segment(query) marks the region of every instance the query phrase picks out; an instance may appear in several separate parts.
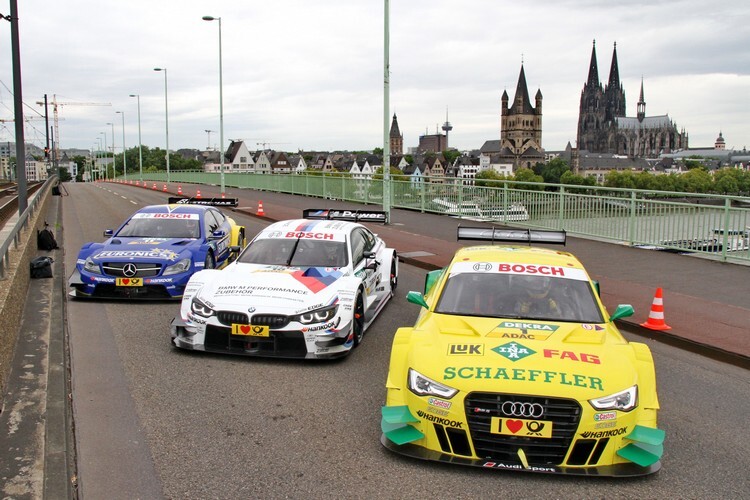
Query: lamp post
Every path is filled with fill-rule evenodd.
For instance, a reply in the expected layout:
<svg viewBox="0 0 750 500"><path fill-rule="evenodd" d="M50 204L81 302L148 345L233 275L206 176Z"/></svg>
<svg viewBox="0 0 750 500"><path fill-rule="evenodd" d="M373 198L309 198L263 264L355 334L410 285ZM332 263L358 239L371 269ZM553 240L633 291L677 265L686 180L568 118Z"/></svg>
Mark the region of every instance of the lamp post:
<svg viewBox="0 0 750 500"><path fill-rule="evenodd" d="M112 178L116 176L116 158L115 160L116 155L115 144L114 123L113 122L109 122L106 124L111 126L112 136L112 142L113 164L113 174Z"/></svg>
<svg viewBox="0 0 750 500"><path fill-rule="evenodd" d="M224 136L223 113L223 78L222 55L222 42L221 17L203 16L202 19L206 21L218 21L219 31L218 29L219 37L219 91L220 123L220 177L221 193L223 197L225 193L224 159Z"/></svg>
<svg viewBox="0 0 750 500"><path fill-rule="evenodd" d="M390 113L389 104L389 20L390 16L389 9L389 0L384 0L384 116L383 120L384 126L383 163L383 209L386 213L386 221L390 222L391 201L390 198L391 194L390 169L390 145L389 122Z"/></svg>
<svg viewBox="0 0 750 500"><path fill-rule="evenodd" d="M102 135L104 139L103 138L104 145L103 156L106 157L107 153L107 148L106 133L104 132L100 132L100 135ZM103 161L104 169L104 178L106 181L107 175L107 166L105 161ZM100 177L101 179L101 174Z"/></svg>
<svg viewBox="0 0 750 500"><path fill-rule="evenodd" d="M126 157L125 134L125 128L124 111L116 111L116 114L121 114L122 118L122 139L123 161L123 177L126 182L127 180L127 172Z"/></svg>
<svg viewBox="0 0 750 500"><path fill-rule="evenodd" d="M142 151L141 128L140 103L140 94L131 94L128 96L137 98L138 120L138 130L139 152L139 181L141 182L143 181L142 170Z"/></svg>
<svg viewBox="0 0 750 500"><path fill-rule="evenodd" d="M166 142L166 160L167 182L168 184L170 181L170 172L169 149L168 119L168 98L167 75L167 68L154 68L154 71L164 71L165 101L165 120Z"/></svg>
<svg viewBox="0 0 750 500"><path fill-rule="evenodd" d="M101 170L100 172L102 161L103 163L103 158L100 160L99 156L102 151L102 137L97 137L96 139L98 142L98 148L96 154L95 170L92 173L92 179L95 183L101 176Z"/></svg>

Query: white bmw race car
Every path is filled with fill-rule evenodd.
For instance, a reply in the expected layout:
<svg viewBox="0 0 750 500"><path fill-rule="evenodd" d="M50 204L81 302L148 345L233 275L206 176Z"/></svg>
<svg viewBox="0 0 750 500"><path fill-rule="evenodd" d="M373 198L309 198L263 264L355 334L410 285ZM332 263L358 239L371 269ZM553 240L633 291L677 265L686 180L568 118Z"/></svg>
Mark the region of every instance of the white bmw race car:
<svg viewBox="0 0 750 500"><path fill-rule="evenodd" d="M171 340L177 348L244 355L295 358L331 358L345 356L360 343L366 330L393 295L398 279L398 261L396 252L368 228L357 221L387 223L385 211L310 210L303 211L303 219L275 222L259 232L234 262L221 270L204 270L193 275L184 291L180 314L171 323Z"/></svg>

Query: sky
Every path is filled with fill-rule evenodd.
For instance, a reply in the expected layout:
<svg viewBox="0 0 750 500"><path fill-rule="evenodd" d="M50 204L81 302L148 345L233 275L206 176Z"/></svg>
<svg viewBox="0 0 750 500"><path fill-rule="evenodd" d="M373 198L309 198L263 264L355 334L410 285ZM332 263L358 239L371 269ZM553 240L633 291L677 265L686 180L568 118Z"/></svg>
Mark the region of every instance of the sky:
<svg viewBox="0 0 750 500"><path fill-rule="evenodd" d="M58 100L59 147L93 149L103 142L121 152L123 140L128 148L138 145L138 99L128 95L139 94L142 145L166 148L167 124L170 150L220 148L219 22L202 20L203 16L221 17L224 142L243 139L250 149L305 150L369 150L383 146L384 104L384 0L276 0L267 2L240 0L199 1L193 0L18 0L22 88L26 141L43 147L45 140L42 99ZM688 132L690 147L712 147L720 131L730 149L750 146L750 1L707 2L703 0L534 0L527 2L499 0L390 0L390 67L388 124L396 112L405 148L417 146L420 135L436 133L447 117L453 126L448 144L461 150L479 149L485 141L500 139L500 97L506 89L512 100L523 60L531 100L539 89L543 93L542 146L550 152L575 144L581 92L587 77L593 39L596 43L600 81L607 82L614 43L627 104L627 116L634 116L643 78L647 116L668 114L678 128ZM13 77L10 23L0 19L0 120L13 120ZM13 122L1 121L0 141L15 142ZM0 15L9 15L10 2L0 2Z"/></svg>

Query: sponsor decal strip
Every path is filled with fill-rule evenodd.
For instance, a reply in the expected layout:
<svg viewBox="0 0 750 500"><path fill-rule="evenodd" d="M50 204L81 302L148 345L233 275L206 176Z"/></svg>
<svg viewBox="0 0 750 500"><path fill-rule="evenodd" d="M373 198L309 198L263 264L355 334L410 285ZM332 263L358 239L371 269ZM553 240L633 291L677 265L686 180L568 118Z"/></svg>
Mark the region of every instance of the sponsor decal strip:
<svg viewBox="0 0 750 500"><path fill-rule="evenodd" d="M510 369L503 367L485 367L475 366L455 367L449 366L444 369L443 380L462 379L487 379L498 380L538 382L588 388L600 391L604 390L602 378L597 377L546 370L516 368Z"/></svg>
<svg viewBox="0 0 750 500"><path fill-rule="evenodd" d="M584 281L588 281L588 277L583 269L559 266L553 266L541 264L528 264L496 262L482 263L481 272L490 273L521 275L536 275L577 280ZM451 267L451 276L463 273L477 273L476 262L458 262Z"/></svg>

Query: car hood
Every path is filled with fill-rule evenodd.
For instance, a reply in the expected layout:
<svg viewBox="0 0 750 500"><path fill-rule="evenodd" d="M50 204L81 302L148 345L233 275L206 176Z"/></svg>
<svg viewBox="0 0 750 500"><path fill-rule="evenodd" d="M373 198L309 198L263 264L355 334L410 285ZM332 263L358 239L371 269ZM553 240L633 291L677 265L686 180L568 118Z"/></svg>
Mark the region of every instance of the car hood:
<svg viewBox="0 0 750 500"><path fill-rule="evenodd" d="M96 263L115 260L139 260L143 259L163 261L175 261L179 259L189 246L194 245L198 240L187 238L132 238L114 237L97 247L92 247L90 256Z"/></svg>
<svg viewBox="0 0 750 500"><path fill-rule="evenodd" d="M410 365L430 378L463 391L507 392L534 395L558 395L581 400L609 395L637 384L637 361L635 352L611 323L589 324L490 318L464 318L456 316L434 315L415 330L415 336L420 339L412 344Z"/></svg>
<svg viewBox="0 0 750 500"><path fill-rule="evenodd" d="M231 266L220 272L212 273L213 280L205 282L199 293L200 299L211 301L217 310L237 309L252 307L255 311L275 313L297 313L309 308L310 304L322 306L330 303L331 299L339 294L341 283L340 279L346 275L343 269L315 267L307 268L291 268L276 266L262 266L241 264Z"/></svg>

